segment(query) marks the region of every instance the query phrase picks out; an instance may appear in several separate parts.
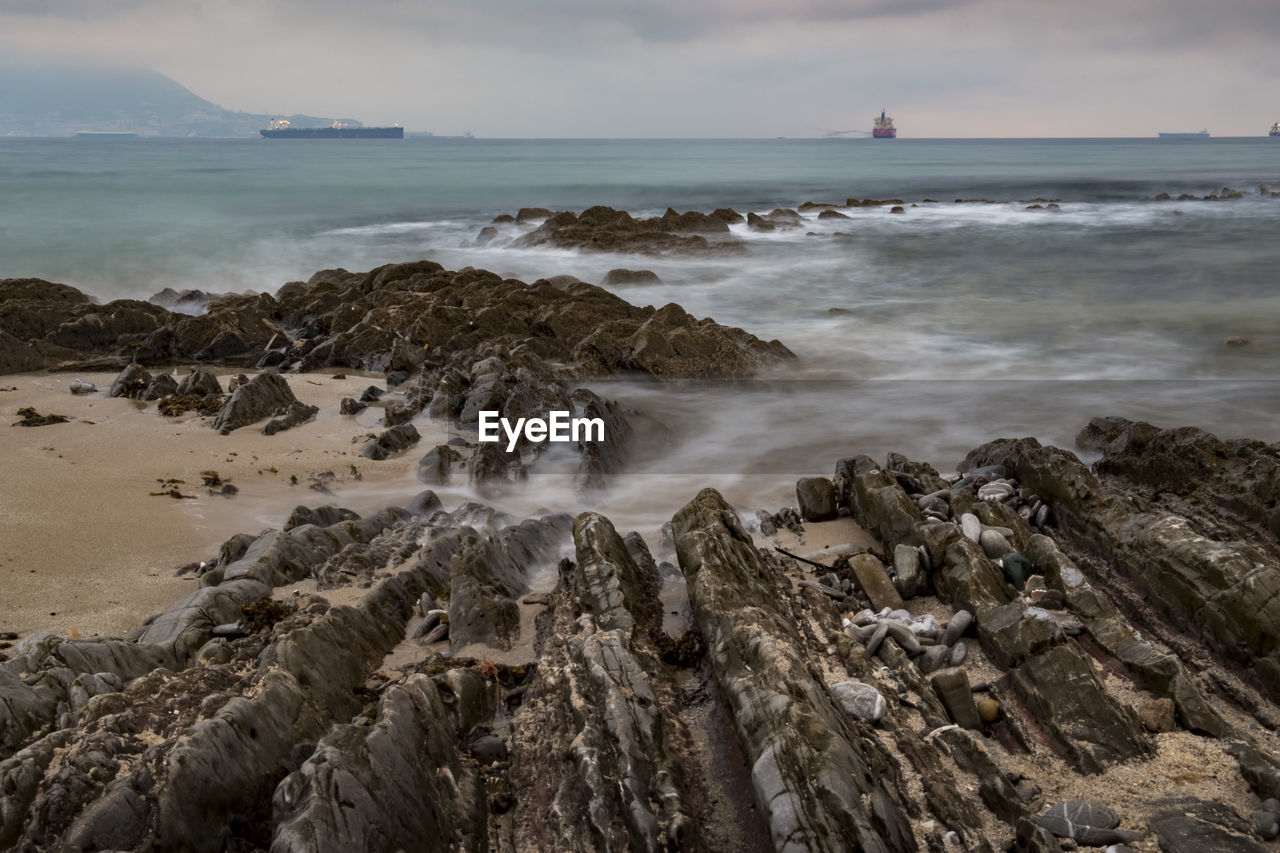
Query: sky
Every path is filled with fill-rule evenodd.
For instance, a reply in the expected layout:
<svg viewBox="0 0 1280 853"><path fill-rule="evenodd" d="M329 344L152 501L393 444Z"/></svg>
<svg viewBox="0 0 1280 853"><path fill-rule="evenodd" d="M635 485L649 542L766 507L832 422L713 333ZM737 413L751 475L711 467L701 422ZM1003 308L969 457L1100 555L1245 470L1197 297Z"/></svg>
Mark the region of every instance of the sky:
<svg viewBox="0 0 1280 853"><path fill-rule="evenodd" d="M400 123L409 130L494 137L801 137L870 129L873 116L886 107L904 137L1152 136L1158 131L1210 130L1215 136L1262 135L1280 115L1280 0L622 0L0 0L0 52L154 68L222 107L246 112L351 116L370 124Z"/></svg>

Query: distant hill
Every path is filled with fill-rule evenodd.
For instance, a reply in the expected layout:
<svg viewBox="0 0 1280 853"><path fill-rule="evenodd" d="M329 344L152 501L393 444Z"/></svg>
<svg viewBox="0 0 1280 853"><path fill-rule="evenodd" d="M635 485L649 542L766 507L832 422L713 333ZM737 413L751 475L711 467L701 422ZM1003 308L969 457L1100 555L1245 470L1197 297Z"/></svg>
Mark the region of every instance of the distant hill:
<svg viewBox="0 0 1280 853"><path fill-rule="evenodd" d="M0 61L0 135L35 136L66 136L85 131L128 131L143 136L164 136L239 137L255 135L272 118L287 118L298 126L328 125L334 118L297 115L263 115L232 111L203 99L165 75L148 69L100 68Z"/></svg>

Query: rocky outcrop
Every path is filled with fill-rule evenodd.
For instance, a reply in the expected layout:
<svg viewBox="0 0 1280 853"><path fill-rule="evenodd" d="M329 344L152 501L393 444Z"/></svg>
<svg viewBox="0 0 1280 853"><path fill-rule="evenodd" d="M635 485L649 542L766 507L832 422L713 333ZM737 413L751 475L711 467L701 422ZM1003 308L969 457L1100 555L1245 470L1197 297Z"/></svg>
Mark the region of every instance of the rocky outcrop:
<svg viewBox="0 0 1280 853"><path fill-rule="evenodd" d="M728 236L728 224L721 217L690 211L682 214L670 209L661 217L637 219L625 211L596 205L580 213L562 212L549 215L536 230L515 238L511 245L518 247L546 247L571 248L589 252L603 252L723 256L745 254L745 246Z"/></svg>
<svg viewBox="0 0 1280 853"><path fill-rule="evenodd" d="M777 574L754 547L734 511L715 490L705 490L673 518L675 542L696 622L707 641L716 682L733 714L735 730L752 767L751 776L756 798L777 850L916 850L916 845L900 791L890 773L877 772L886 761L873 746L853 737L844 716L823 685L815 681L792 640L797 628L778 607Z"/></svg>
<svg viewBox="0 0 1280 853"><path fill-rule="evenodd" d="M305 420L319 411L314 407L305 407L299 411L300 403L294 395L286 380L274 371L265 371L235 389L213 422L212 427L223 435L268 417L278 416L287 420L291 418Z"/></svg>
<svg viewBox="0 0 1280 853"><path fill-rule="evenodd" d="M1273 699L1280 699L1280 567L1270 546L1249 535L1249 528L1226 528L1218 512L1186 515L1152 502L1128 495L1108 479L1101 482L1070 453L1023 439L994 442L971 453L968 461L977 464L1001 464L1050 501L1067 542L1083 553L1092 554L1138 585L1149 604L1178 625L1191 627L1220 660L1242 670Z"/></svg>

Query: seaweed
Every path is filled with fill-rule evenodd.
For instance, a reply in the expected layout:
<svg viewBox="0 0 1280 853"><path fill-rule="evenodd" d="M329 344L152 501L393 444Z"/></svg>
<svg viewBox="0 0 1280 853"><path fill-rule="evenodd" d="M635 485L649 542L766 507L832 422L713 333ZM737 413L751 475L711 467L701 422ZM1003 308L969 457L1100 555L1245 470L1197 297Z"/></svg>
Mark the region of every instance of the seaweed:
<svg viewBox="0 0 1280 853"><path fill-rule="evenodd" d="M17 413L21 419L11 425L16 426L35 427L67 422L71 419L66 416L54 414L40 415L32 406L18 409Z"/></svg>

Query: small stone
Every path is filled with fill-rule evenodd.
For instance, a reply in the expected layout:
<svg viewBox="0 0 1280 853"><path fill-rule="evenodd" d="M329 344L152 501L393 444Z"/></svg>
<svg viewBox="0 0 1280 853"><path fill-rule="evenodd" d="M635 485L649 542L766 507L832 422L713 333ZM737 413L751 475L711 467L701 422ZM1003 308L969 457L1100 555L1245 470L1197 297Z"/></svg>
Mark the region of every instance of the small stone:
<svg viewBox="0 0 1280 853"><path fill-rule="evenodd" d="M963 668L951 668L933 674L929 680L955 722L964 728L973 729L981 729L982 721L974 702L967 674Z"/></svg>
<svg viewBox="0 0 1280 853"><path fill-rule="evenodd" d="M1138 708L1138 717L1143 726L1149 731L1155 733L1161 733L1173 731L1176 723L1174 702L1168 698L1160 698L1145 703Z"/></svg>
<svg viewBox="0 0 1280 853"><path fill-rule="evenodd" d="M979 542L987 556L992 559L998 559L1012 552L1012 547L1004 535L992 529L984 529L980 535Z"/></svg>
<svg viewBox="0 0 1280 853"><path fill-rule="evenodd" d="M982 522L974 515L970 513L963 513L960 518L961 529L964 536L974 542L980 544L980 540L983 530Z"/></svg>
<svg viewBox="0 0 1280 853"><path fill-rule="evenodd" d="M887 701L873 686L857 681L843 681L831 685L829 689L833 696L844 711L851 716L867 722L875 722L883 718L887 712Z"/></svg>
<svg viewBox="0 0 1280 853"><path fill-rule="evenodd" d="M1013 586L1021 592L1024 588L1033 568L1031 561L1025 556L1019 553L1011 551L1003 555L1001 563L1006 577Z"/></svg>
<svg viewBox="0 0 1280 853"><path fill-rule="evenodd" d="M97 387L93 383L87 382L77 378L68 387L69 392L74 395L81 395L93 393L97 391Z"/></svg>
<svg viewBox="0 0 1280 853"><path fill-rule="evenodd" d="M936 671L947 665L951 648L944 645L938 645L926 650L918 662L918 666L921 672L926 675Z"/></svg>
<svg viewBox="0 0 1280 853"><path fill-rule="evenodd" d="M973 616L968 610L959 610L951 617L945 630L939 640L939 645L954 645L966 632L973 623Z"/></svg>
<svg viewBox="0 0 1280 853"><path fill-rule="evenodd" d="M947 665L953 667L960 666L967 659L968 644L962 640L953 645L947 659Z"/></svg>
<svg viewBox="0 0 1280 853"><path fill-rule="evenodd" d="M986 696L976 698L975 703L979 716L984 723L990 723L995 721L999 715L999 705L995 700Z"/></svg>
<svg viewBox="0 0 1280 853"><path fill-rule="evenodd" d="M903 598L910 598L919 594L922 590L924 579L920 564L920 553L917 548L909 545L899 544L894 549L895 584Z"/></svg>
<svg viewBox="0 0 1280 853"><path fill-rule="evenodd" d="M888 607L892 609L900 608L903 604L901 596L878 559L869 554L859 554L848 562L861 589L871 602L872 606L878 610Z"/></svg>
<svg viewBox="0 0 1280 853"><path fill-rule="evenodd" d="M1057 804L1050 808L1039 820L1040 825L1050 830L1055 836L1080 840L1084 836L1083 829L1111 830L1119 826L1120 820L1118 813L1102 805L1082 800L1074 800Z"/></svg>
<svg viewBox="0 0 1280 853"><path fill-rule="evenodd" d="M1254 812L1251 820L1254 833L1264 840L1270 841L1280 835L1280 816L1270 811L1259 810Z"/></svg>

